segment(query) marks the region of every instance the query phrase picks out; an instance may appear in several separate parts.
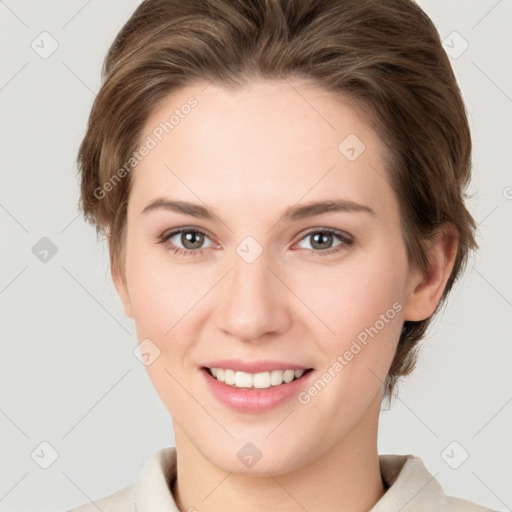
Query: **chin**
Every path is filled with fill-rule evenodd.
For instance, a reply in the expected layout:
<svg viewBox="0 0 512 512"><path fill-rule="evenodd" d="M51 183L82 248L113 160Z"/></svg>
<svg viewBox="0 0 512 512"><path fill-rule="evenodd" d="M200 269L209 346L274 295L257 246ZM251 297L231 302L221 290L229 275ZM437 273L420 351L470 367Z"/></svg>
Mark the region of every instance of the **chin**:
<svg viewBox="0 0 512 512"><path fill-rule="evenodd" d="M217 467L227 472L243 475L260 476L269 476L269 473L274 476L290 473L314 459L316 450L304 451L305 444L296 437L290 437L294 443L284 447L282 442L278 440L254 441L248 441L246 437L242 439L231 439L222 446L197 446L204 457Z"/></svg>

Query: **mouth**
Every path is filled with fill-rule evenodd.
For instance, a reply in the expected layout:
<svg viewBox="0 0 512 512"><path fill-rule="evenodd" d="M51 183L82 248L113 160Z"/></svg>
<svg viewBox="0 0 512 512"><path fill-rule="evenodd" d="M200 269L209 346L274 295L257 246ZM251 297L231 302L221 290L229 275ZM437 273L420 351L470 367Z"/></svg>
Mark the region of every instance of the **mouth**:
<svg viewBox="0 0 512 512"><path fill-rule="evenodd" d="M312 368L299 369L287 368L252 373L236 370L231 368L209 367L203 367L204 371L209 374L212 378L233 388L253 390L262 390L285 385L298 380L302 378L313 370Z"/></svg>
<svg viewBox="0 0 512 512"><path fill-rule="evenodd" d="M287 403L299 394L308 384L315 374L314 368L300 365L285 361L269 360L252 361L244 359L224 359L204 362L200 369L206 385L212 396L216 398L218 402L239 413L266 413Z"/></svg>

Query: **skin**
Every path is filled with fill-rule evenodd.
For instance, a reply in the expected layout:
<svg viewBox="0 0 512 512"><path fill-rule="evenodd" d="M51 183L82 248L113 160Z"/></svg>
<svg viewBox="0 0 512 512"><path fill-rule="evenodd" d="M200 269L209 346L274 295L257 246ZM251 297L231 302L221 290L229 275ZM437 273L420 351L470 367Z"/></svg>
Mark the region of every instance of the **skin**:
<svg viewBox="0 0 512 512"><path fill-rule="evenodd" d="M397 198L388 183L384 165L385 145L351 106L312 84L301 80L261 81L230 90L214 84L190 85L168 97L147 120L141 141L193 95L199 103L132 171L133 186L128 207L125 272L112 272L126 314L135 321L139 341L149 337L161 353L147 368L152 383L172 417L178 457L178 475L172 490L180 510L225 511L278 510L282 511L369 510L384 494L377 452L378 421L383 388L404 320L422 320L434 313L453 265L456 245L451 228L445 227L431 252L432 269L424 275L409 266L401 231ZM235 412L217 401L206 386L199 367L209 360L231 358L246 360L281 360L313 368L317 378L343 354L361 331L372 325L396 302L402 310L305 406L294 397L265 414ZM311 201L341 198L368 206L375 212L330 212L296 221L278 221L286 208ZM208 206L217 216L211 221L160 208L142 215L144 207L159 196ZM170 246L193 250L179 234L160 244L159 237L179 227L205 229L202 254L191 256L174 254ZM308 230L330 228L350 234L355 242L347 246L334 235L323 250L342 245L339 253L323 256ZM356 134L367 148L355 161L349 161L337 148L348 134ZM248 235L254 238L264 252L249 264L235 250ZM236 453L249 441L261 451L263 457L250 469L240 462Z"/></svg>

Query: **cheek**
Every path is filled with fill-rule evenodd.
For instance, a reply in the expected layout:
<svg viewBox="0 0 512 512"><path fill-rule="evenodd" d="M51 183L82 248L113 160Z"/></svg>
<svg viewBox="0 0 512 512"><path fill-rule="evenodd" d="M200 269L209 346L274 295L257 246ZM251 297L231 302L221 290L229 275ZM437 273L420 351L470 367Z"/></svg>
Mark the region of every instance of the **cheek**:
<svg viewBox="0 0 512 512"><path fill-rule="evenodd" d="M319 381L301 397L306 401L317 400L315 407L320 416L330 417L331 421L344 425L359 417L384 384L392 361L402 327L402 294L404 268L397 259L382 259L378 264L347 268L318 281L309 297L313 305L311 309L320 312L321 319L330 329L324 328L316 338L318 351L322 353L323 364L318 376ZM313 323L318 326L318 320L313 318L309 323L309 330L313 331Z"/></svg>
<svg viewBox="0 0 512 512"><path fill-rule="evenodd" d="M205 293L208 280L201 277L201 267L192 265L169 265L169 257L164 247L146 248L142 245L132 244L131 251L127 260L127 273L129 277L129 290L134 320L142 334L150 338L149 333L157 338L163 339L175 325L191 311Z"/></svg>
<svg viewBox="0 0 512 512"><path fill-rule="evenodd" d="M357 265L341 265L335 272L332 268L322 276L316 276L315 286L303 286L302 293L309 291L306 301L313 311L318 312L322 322L309 314L308 330L313 331L313 325L321 327L321 331L315 330L318 350L323 354L323 372L328 372L325 378L334 383L323 399L328 407L339 407L340 400L344 405L342 414L351 414L359 407L364 407L384 382L395 352L402 327L403 291L407 267L403 254L397 252L388 254L383 250L375 251L376 256L359 260Z"/></svg>
<svg viewBox="0 0 512 512"><path fill-rule="evenodd" d="M368 257L358 260L357 264L343 263L336 267L327 268L315 274L314 279L300 275L294 277L294 290L317 316L307 315L319 325L327 340L337 340L340 349L350 339L355 338L361 332L377 323L377 327L382 327L381 318L383 314L386 328L381 331L390 331L387 326L393 324L400 324L406 269L405 262L400 254L387 255L382 251L375 251L375 257ZM315 318L321 319L319 324Z"/></svg>
<svg viewBox="0 0 512 512"><path fill-rule="evenodd" d="M134 247L126 266L130 276L130 294L134 319L139 342L149 339L151 350L159 355L146 367L147 373L162 401L175 420L180 420L190 404L190 398L180 383L184 382L184 375L190 363L189 352L196 338L198 302L205 294L203 288L195 270L176 265L171 266L166 259L164 249L157 251Z"/></svg>

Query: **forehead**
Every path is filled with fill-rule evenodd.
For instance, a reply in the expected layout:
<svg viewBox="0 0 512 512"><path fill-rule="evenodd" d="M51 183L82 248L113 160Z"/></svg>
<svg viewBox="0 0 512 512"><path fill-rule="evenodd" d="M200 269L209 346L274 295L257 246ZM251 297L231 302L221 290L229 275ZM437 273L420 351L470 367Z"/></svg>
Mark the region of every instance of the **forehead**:
<svg viewBox="0 0 512 512"><path fill-rule="evenodd" d="M153 140L152 148L132 172L134 200L142 207L144 202L166 194L188 200L218 203L223 201L242 209L264 204L269 206L295 203L305 196L310 200L336 195L356 201L372 201L377 209L386 207L386 201L392 200L384 166L387 148L352 104L309 82L289 79L253 82L241 87L227 88L213 83L186 86L170 95L154 110L145 123L141 142Z"/></svg>

